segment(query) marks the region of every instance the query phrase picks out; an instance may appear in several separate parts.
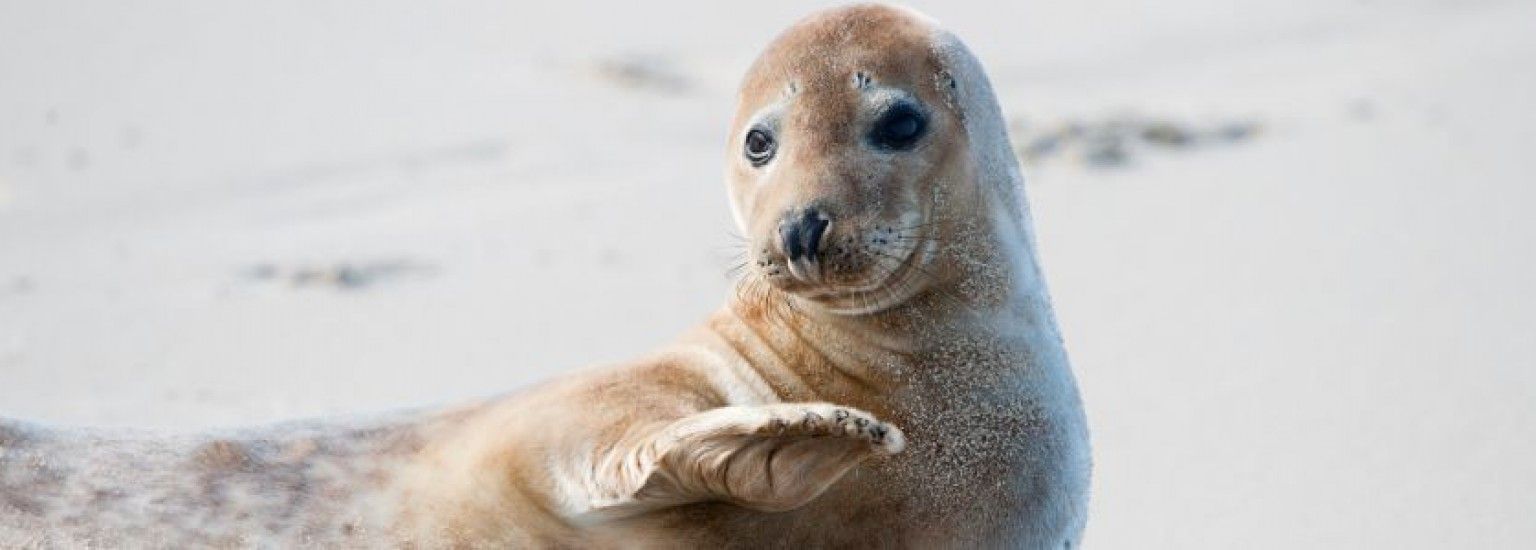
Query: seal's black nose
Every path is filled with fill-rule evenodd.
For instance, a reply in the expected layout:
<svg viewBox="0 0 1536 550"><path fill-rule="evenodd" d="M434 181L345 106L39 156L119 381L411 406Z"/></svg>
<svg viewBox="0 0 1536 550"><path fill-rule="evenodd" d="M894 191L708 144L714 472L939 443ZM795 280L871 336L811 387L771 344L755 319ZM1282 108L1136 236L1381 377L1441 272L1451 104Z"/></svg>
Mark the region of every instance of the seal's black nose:
<svg viewBox="0 0 1536 550"><path fill-rule="evenodd" d="M822 237L831 220L817 208L807 208L800 214L790 213L779 227L782 247L789 260L794 261L805 258L811 261L816 261Z"/></svg>

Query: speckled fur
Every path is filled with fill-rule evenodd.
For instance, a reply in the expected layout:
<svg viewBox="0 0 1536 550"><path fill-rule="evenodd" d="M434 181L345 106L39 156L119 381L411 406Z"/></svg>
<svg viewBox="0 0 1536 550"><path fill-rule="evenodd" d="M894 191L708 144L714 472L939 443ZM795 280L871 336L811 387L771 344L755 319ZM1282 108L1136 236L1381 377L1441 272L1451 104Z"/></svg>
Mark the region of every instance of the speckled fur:
<svg viewBox="0 0 1536 550"><path fill-rule="evenodd" d="M164 436L147 433L112 433L78 430L53 430L7 422L0 423L0 547L76 548L80 547L165 546L249 547L286 541L327 547L380 534L364 532L383 524L372 516L383 512L391 471L421 449L422 435L434 422L414 416L364 423L290 424L259 430L192 436Z"/></svg>
<svg viewBox="0 0 1536 550"><path fill-rule="evenodd" d="M1086 425L1037 262L1022 184L992 91L975 58L956 39L921 16L898 8L864 5L829 10L800 22L770 45L743 83L726 169L735 216L747 239L748 268L727 307L662 351L629 363L568 376L525 391L449 410L412 413L365 423L292 424L258 431L183 437L60 431L0 421L0 547L854 547L1075 548L1084 525L1089 467ZM774 238L777 219L813 202L836 214L822 273L810 281L789 271ZM898 155L868 150L857 137L893 96L920 102L931 116L929 136L916 149ZM773 124L781 140L780 158L759 170L740 158L741 135L758 123Z"/></svg>

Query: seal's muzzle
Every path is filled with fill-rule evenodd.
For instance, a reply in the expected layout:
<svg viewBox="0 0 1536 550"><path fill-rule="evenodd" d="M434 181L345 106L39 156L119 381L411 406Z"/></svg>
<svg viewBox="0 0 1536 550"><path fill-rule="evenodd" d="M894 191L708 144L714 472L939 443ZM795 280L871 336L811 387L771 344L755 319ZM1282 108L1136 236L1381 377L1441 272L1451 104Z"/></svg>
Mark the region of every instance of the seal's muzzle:
<svg viewBox="0 0 1536 550"><path fill-rule="evenodd" d="M830 218L819 209L812 207L798 213L791 211L780 224L778 230L782 249L788 261L788 266L792 274L803 280L811 281L820 280L820 256L823 237L831 223Z"/></svg>

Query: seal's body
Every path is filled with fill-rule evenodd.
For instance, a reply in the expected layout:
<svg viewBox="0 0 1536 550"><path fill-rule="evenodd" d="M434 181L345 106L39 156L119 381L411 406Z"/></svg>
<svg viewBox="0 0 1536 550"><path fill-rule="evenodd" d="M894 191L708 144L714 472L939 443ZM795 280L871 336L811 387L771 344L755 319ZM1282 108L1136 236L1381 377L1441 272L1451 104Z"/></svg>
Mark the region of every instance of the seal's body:
<svg viewBox="0 0 1536 550"><path fill-rule="evenodd" d="M1076 546L1084 521L1089 464L1085 421L1037 263L1021 181L991 88L974 57L955 39L923 17L901 9L863 5L825 11L797 24L771 44L744 81L730 145L727 175L735 217L748 243L738 293L706 323L655 354L623 366L584 372L514 394L446 411L421 412L365 426L291 426L267 432L171 441L71 435L0 423L0 544L118 544L125 537L154 544L400 545L494 547L862 546L1068 548Z"/></svg>

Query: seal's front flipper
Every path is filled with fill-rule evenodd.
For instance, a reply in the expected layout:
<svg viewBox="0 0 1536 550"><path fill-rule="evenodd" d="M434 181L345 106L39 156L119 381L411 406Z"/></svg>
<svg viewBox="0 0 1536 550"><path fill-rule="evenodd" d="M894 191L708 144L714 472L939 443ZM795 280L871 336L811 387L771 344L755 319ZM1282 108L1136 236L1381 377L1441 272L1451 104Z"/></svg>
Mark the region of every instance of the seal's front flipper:
<svg viewBox="0 0 1536 550"><path fill-rule="evenodd" d="M874 454L893 454L902 450L906 441L899 429L857 409L822 403L804 403L718 408L686 417L632 443L624 444L596 460L586 488L592 499L591 513L607 516L624 516L686 503L713 500L729 502L761 511L781 511L796 508L812 500L862 460Z"/></svg>

